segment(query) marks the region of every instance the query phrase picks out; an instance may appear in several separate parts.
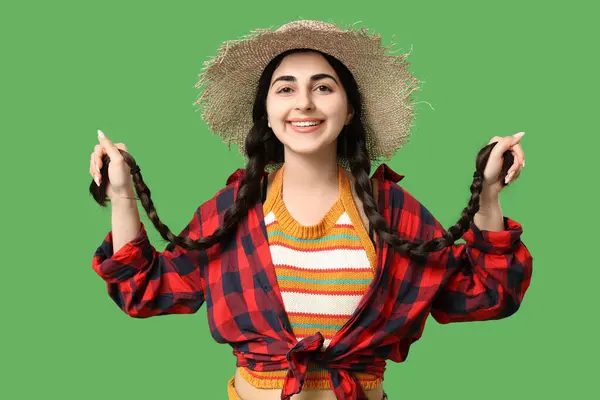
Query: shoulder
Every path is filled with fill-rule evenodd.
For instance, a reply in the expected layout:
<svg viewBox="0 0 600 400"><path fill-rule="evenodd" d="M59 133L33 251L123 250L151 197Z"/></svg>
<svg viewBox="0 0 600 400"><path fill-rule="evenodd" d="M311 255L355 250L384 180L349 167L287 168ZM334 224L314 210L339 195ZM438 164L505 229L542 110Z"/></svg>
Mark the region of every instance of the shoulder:
<svg viewBox="0 0 600 400"><path fill-rule="evenodd" d="M406 189L398 183L404 178L404 175L399 174L393 170L386 164L382 164L375 172L372 179L375 179L379 185L380 193L383 193L384 206L387 208L397 208L413 214L417 214L421 213L422 204Z"/></svg>
<svg viewBox="0 0 600 400"><path fill-rule="evenodd" d="M215 216L219 216L223 217L225 213L234 203L246 173L246 169L237 169L226 179L225 186L220 189L208 200L201 205L200 204L199 210L202 216L206 217ZM270 183L272 179L272 174L265 172L263 182L267 181Z"/></svg>
<svg viewBox="0 0 600 400"><path fill-rule="evenodd" d="M197 211L199 219L204 223L213 220L218 224L221 222L226 211L234 204L237 193L241 184L244 173L244 170L238 169L231 174L227 179L224 186L217 190L212 197L205 201L198 207Z"/></svg>
<svg viewBox="0 0 600 400"><path fill-rule="evenodd" d="M404 176L396 173L384 163L384 170L379 172L381 188L380 192L383 197L382 202L383 208L382 212L393 228L397 230L404 236L410 238L429 239L439 227L437 221L430 211L410 192L398 183Z"/></svg>
<svg viewBox="0 0 600 400"><path fill-rule="evenodd" d="M399 208L403 208L406 202L410 203L413 199L407 191L398 184L404 177L393 170L385 163L379 166L373 174L371 179L378 193L381 197L380 208L391 210Z"/></svg>

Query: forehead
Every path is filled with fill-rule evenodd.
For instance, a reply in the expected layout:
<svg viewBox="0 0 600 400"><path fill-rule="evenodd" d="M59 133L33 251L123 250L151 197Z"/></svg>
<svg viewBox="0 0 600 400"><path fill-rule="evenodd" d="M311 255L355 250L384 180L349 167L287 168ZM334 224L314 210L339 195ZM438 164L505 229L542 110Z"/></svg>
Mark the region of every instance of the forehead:
<svg viewBox="0 0 600 400"><path fill-rule="evenodd" d="M337 77L334 70L326 59L321 54L313 52L307 53L294 53L287 56L283 59L278 67L274 71L272 79L282 75L292 75L297 77L310 76L317 73L328 73Z"/></svg>

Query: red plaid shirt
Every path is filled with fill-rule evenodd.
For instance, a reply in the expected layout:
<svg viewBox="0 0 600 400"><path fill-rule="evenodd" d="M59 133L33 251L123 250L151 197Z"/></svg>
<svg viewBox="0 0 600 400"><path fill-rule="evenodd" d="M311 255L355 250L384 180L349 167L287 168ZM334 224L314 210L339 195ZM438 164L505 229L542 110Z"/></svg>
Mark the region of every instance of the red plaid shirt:
<svg viewBox="0 0 600 400"><path fill-rule="evenodd" d="M171 251L158 252L149 242L144 224L136 237L113 254L111 231L93 256L93 268L106 282L109 295L122 310L132 317L145 318L158 315L195 313L205 302L212 336L217 342L231 344L237 359L237 365L260 371L289 369L281 397L286 399L301 391L309 361L329 369L332 388L337 399L367 399L353 372L361 371L383 376L386 359L401 363L406 359L410 345L420 338L428 315L441 323L498 319L508 317L517 311L529 285L532 272L532 256L520 239L522 231L520 224L506 217L504 231L481 231L473 224L463 238L465 242L429 255L426 265L416 263L398 254L379 238L376 244L377 263L375 277L353 315L335 336L325 351L320 350L324 338L319 332L298 342L292 332L283 304L269 249L261 201L249 209L247 218L239 225L234 239L205 250L186 251L178 246ZM387 223L407 239L426 241L443 235L443 228L430 212L396 182L403 178L384 164L373 173L379 182L379 209ZM198 208L182 234L194 239L211 235L222 222L225 212L233 203L245 170L239 169L227 179L227 186Z"/></svg>

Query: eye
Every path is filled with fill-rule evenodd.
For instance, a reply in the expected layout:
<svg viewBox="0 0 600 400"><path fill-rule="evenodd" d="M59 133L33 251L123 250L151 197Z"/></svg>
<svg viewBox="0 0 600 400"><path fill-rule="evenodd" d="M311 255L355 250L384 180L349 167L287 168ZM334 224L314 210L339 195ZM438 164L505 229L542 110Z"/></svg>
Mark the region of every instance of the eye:
<svg viewBox="0 0 600 400"><path fill-rule="evenodd" d="M325 85L320 85L315 88L319 91L326 92L332 92L332 89ZM292 88L285 86L277 90L276 93L291 93L292 89Z"/></svg>
<svg viewBox="0 0 600 400"><path fill-rule="evenodd" d="M328 86L322 85L320 85L316 88L319 89L324 88L326 92L332 92L332 91Z"/></svg>

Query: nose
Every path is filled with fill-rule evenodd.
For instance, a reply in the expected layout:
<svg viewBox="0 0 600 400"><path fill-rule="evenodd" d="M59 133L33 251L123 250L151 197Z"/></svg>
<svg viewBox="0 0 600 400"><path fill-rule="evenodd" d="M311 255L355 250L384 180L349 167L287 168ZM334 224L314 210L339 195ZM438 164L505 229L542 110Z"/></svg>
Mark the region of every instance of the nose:
<svg viewBox="0 0 600 400"><path fill-rule="evenodd" d="M296 100L295 109L298 110L311 110L315 107L314 106L310 92L306 91L299 91L297 97L296 95Z"/></svg>

